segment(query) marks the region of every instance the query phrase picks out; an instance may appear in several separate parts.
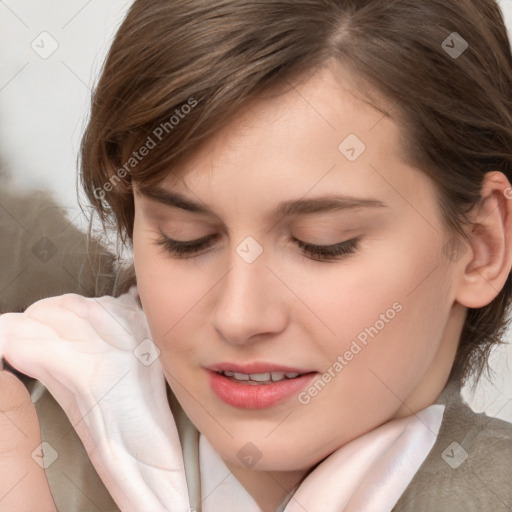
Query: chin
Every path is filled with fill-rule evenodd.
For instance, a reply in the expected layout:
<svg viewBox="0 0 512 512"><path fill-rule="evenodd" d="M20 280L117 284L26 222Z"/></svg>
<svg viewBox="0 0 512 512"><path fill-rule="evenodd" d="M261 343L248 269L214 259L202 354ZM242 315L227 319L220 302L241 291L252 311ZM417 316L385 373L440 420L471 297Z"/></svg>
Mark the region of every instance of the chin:
<svg viewBox="0 0 512 512"><path fill-rule="evenodd" d="M247 436L248 442L236 442L231 441L228 446L217 446L211 443L213 447L221 457L224 462L231 465L244 470L251 469L255 471L281 471L285 472L296 471L306 471L327 456L330 452L326 454L318 454L309 456L305 455L303 449L298 448L304 444L299 445L295 440L288 446L284 445L279 439L275 442L269 442L249 441L251 438ZM245 458L249 461L246 465L244 462Z"/></svg>

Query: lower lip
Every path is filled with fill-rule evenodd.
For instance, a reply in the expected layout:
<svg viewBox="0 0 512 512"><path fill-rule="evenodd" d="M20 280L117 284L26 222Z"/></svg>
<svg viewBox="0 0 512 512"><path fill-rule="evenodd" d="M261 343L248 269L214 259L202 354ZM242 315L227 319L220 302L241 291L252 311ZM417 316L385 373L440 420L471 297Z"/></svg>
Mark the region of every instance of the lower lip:
<svg viewBox="0 0 512 512"><path fill-rule="evenodd" d="M283 402L297 394L310 383L317 373L311 373L292 379L287 379L267 384L248 384L230 379L214 371L209 371L210 383L212 389L219 398L226 403L234 407L245 409L258 409L267 408Z"/></svg>

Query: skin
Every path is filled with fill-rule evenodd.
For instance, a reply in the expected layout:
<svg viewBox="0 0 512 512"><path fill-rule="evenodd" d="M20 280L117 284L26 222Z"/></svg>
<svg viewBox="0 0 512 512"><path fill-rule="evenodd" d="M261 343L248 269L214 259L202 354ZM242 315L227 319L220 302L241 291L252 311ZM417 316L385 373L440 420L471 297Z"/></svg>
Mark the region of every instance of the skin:
<svg viewBox="0 0 512 512"><path fill-rule="evenodd" d="M36 510L43 512L55 512L56 508L53 501L43 467L35 462L31 454L41 443L41 437L37 414L28 392L23 383L12 374L6 371L0 371L0 476L0 511L15 510L21 512L30 512Z"/></svg>
<svg viewBox="0 0 512 512"><path fill-rule="evenodd" d="M426 175L406 162L400 149L402 137L399 125L363 100L349 75L328 65L277 96L258 99L167 176L161 186L209 207L215 215L194 213L150 200L134 185L135 217L133 239L134 259L140 297L169 384L189 417L264 511L272 511L286 493L317 463L341 446L392 419L408 416L434 403L447 381L468 307L482 307L491 302L503 286L512 266L510 184L502 173L487 173L482 190L483 206L473 212L470 244L466 242L463 256L451 261L442 249L453 235L444 230L435 198L435 185ZM210 389L205 367L222 362L245 363L263 361L326 372L360 332L371 326L397 301L403 308L306 406L294 397L282 404L259 410L237 409L222 402ZM281 201L322 196L333 193L377 199L386 207L335 211L282 218L272 212ZM314 261L290 237L312 244L328 245L360 237L357 252L330 262ZM218 238L194 257L182 258L168 253L157 241L161 233L183 242L212 235ZM337 148L349 134L356 134L367 148L355 161L349 161ZM250 235L264 250L250 265L235 250ZM243 466L236 453L250 441L261 451L261 459L251 468Z"/></svg>

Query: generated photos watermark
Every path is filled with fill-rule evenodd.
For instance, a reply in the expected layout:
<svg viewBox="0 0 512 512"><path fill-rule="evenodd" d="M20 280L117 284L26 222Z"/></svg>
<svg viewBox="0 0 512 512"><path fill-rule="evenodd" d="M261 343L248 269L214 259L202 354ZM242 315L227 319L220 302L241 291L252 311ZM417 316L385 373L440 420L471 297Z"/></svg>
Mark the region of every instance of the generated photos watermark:
<svg viewBox="0 0 512 512"><path fill-rule="evenodd" d="M129 173L135 169L138 165L164 138L168 134L172 132L179 124L192 110L199 103L192 96L179 108L175 109L174 114L169 117L169 119L159 124L152 132L141 146L131 154L123 166L116 171L102 187L98 187L94 189L94 196L98 199L104 199L107 192L111 192Z"/></svg>
<svg viewBox="0 0 512 512"><path fill-rule="evenodd" d="M368 345L369 337L373 339L390 323L403 308L402 304L398 302L394 302L391 308L388 308L385 313L381 313L378 320L371 326L366 328L360 332L352 342L350 346L343 354L338 356L331 366L305 390L298 394L297 399L302 405L306 405L326 387L354 358L357 355Z"/></svg>

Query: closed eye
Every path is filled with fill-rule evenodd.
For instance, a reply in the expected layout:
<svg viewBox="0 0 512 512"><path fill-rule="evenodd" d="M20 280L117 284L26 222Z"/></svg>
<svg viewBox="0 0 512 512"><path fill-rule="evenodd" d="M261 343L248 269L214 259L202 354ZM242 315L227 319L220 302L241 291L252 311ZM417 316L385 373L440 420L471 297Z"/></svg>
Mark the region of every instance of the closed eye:
<svg viewBox="0 0 512 512"><path fill-rule="evenodd" d="M292 239L302 250L307 255L316 260L326 262L338 260L357 251L360 238L355 238L328 246L310 244L294 238ZM159 246L163 246L170 255L175 258L182 259L193 258L200 252L210 247L217 236L213 235L190 241L180 241L174 240L160 232L160 237L154 242Z"/></svg>

